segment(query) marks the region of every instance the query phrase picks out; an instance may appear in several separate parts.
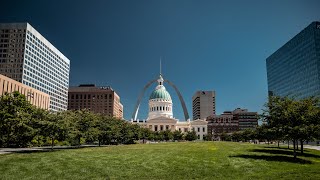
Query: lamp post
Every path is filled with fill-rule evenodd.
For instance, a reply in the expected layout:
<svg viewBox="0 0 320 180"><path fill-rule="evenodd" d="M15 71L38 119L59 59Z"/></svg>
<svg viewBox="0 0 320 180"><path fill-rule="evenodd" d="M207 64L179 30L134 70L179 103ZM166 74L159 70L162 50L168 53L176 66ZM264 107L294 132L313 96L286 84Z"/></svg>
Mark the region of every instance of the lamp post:
<svg viewBox="0 0 320 180"><path fill-rule="evenodd" d="M27 93L27 98L30 102L32 105L33 103L31 102L31 98L33 99L34 97L34 93L30 91ZM30 98L28 98L29 96Z"/></svg>

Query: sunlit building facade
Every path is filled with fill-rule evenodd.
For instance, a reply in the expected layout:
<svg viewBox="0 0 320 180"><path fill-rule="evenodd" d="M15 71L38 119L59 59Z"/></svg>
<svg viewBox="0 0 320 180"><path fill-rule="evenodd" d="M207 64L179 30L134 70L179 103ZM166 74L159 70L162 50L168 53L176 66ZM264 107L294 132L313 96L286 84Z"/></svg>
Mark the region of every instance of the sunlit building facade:
<svg viewBox="0 0 320 180"><path fill-rule="evenodd" d="M27 101L28 101L33 105L39 108L46 109L48 110L49 108L50 100L50 96L49 95L45 93L35 89L29 86L23 84L19 82L0 74L0 96L4 95L7 93L19 92L21 94L25 95Z"/></svg>
<svg viewBox="0 0 320 180"><path fill-rule="evenodd" d="M121 104L119 95L109 86L104 86L98 87L93 84L83 84L76 87L70 87L68 94L68 110L75 110L86 109L92 112L107 115L111 117L114 117L122 119L123 117L123 105Z"/></svg>
<svg viewBox="0 0 320 180"><path fill-rule="evenodd" d="M65 56L28 23L5 23L0 25L0 74L4 75L33 88L50 95L50 105L49 109L53 111L62 111L67 109L69 80L70 63L69 59Z"/></svg>

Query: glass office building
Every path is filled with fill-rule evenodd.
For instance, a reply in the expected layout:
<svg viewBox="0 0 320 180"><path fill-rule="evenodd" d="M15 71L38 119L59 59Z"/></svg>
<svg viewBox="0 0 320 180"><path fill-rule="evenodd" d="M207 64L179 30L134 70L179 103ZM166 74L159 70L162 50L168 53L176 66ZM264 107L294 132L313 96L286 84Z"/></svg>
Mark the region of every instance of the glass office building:
<svg viewBox="0 0 320 180"><path fill-rule="evenodd" d="M50 95L50 105L49 109L53 111L60 111L67 110L68 94L69 80L70 62L68 58L66 57L28 23L5 23L0 25L0 74L4 75L17 81Z"/></svg>
<svg viewBox="0 0 320 180"><path fill-rule="evenodd" d="M290 96L299 99L311 96L320 96L320 22L313 22L303 30L270 56L266 59L267 71L268 87L269 95L284 96Z"/></svg>

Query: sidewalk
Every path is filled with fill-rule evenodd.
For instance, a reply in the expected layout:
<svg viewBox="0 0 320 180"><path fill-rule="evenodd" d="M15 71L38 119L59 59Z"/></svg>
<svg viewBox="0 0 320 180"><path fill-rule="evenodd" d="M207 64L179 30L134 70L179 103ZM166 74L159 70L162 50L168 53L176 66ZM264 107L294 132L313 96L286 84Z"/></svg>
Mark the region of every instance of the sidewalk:
<svg viewBox="0 0 320 180"><path fill-rule="evenodd" d="M320 146L304 145L304 149L305 148L311 149L318 150L320 151Z"/></svg>
<svg viewBox="0 0 320 180"><path fill-rule="evenodd" d="M0 148L0 154L18 153L36 152L40 152L51 151L51 146L44 146L46 147L41 147L23 148ZM54 150L69 149L75 149L89 147L100 147L97 145L82 145L80 146L54 146L53 148ZM110 145L101 145L101 147L105 147Z"/></svg>

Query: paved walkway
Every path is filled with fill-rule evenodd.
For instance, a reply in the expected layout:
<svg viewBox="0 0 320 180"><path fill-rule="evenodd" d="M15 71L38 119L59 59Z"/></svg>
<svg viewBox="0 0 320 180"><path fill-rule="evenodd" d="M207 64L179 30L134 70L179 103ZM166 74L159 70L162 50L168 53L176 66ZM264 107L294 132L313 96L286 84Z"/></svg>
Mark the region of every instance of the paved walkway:
<svg viewBox="0 0 320 180"><path fill-rule="evenodd" d="M314 146L308 145L304 145L304 149L305 148L311 149L318 150L320 151L320 146Z"/></svg>
<svg viewBox="0 0 320 180"><path fill-rule="evenodd" d="M18 153L36 152L46 151L50 151L51 149L50 145L45 147L41 147L27 148L0 148L0 154ZM72 149L88 147L100 147L97 145L81 145L80 147L78 146L54 146L54 149ZM318 150L320 151L320 146L304 145L304 148ZM108 145L101 145L101 147L104 146L110 146ZM283 145L285 145L284 143ZM292 146L291 144L290 146Z"/></svg>
<svg viewBox="0 0 320 180"><path fill-rule="evenodd" d="M32 152L40 151L44 151L44 149L42 148L0 148L0 154L16 153L17 152L29 152L34 151Z"/></svg>
<svg viewBox="0 0 320 180"><path fill-rule="evenodd" d="M42 147L24 148L0 148L0 154L17 153L37 152L45 151L49 151L51 150L51 146L45 146L47 147ZM97 145L81 145L80 147L78 146L54 146L53 149L74 149L88 147L100 147ZM110 146L108 145L101 145L101 147L106 146Z"/></svg>

